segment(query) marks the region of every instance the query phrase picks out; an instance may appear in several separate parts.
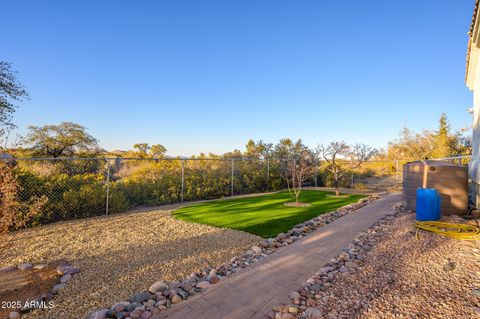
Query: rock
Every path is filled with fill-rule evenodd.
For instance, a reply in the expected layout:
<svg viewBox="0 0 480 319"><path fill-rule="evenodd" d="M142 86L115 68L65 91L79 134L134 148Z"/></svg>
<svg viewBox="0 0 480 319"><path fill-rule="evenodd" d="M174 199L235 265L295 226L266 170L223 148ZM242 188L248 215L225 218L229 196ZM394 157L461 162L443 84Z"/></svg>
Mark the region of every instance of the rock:
<svg viewBox="0 0 480 319"><path fill-rule="evenodd" d="M256 246L252 246L251 249L254 253L258 254L262 253L262 249L260 247Z"/></svg>
<svg viewBox="0 0 480 319"><path fill-rule="evenodd" d="M189 294L188 292L182 289L179 289L177 293L183 300L186 300L188 298Z"/></svg>
<svg viewBox="0 0 480 319"><path fill-rule="evenodd" d="M289 297L292 299L300 299L300 294L296 291L294 291L290 293Z"/></svg>
<svg viewBox="0 0 480 319"><path fill-rule="evenodd" d="M214 276L210 278L209 283L211 284L215 284L219 282L219 278L216 276Z"/></svg>
<svg viewBox="0 0 480 319"><path fill-rule="evenodd" d="M476 289L472 289L474 290L472 291L474 295L480 298L480 288L474 288Z"/></svg>
<svg viewBox="0 0 480 319"><path fill-rule="evenodd" d="M456 265L455 262L451 261L450 261L442 267L446 271L450 271L454 270Z"/></svg>
<svg viewBox="0 0 480 319"><path fill-rule="evenodd" d="M17 267L3 267L5 268L0 268L0 273L2 273L12 271L18 269Z"/></svg>
<svg viewBox="0 0 480 319"><path fill-rule="evenodd" d="M141 305L140 303L132 303L128 305L125 310L127 312L131 312L137 308L138 306L142 306Z"/></svg>
<svg viewBox="0 0 480 319"><path fill-rule="evenodd" d="M298 307L293 306L289 306L288 308L288 312L295 315L298 313Z"/></svg>
<svg viewBox="0 0 480 319"><path fill-rule="evenodd" d="M210 287L210 283L207 281L202 281L198 283L197 282L196 287L203 289L208 289Z"/></svg>
<svg viewBox="0 0 480 319"><path fill-rule="evenodd" d="M304 312L306 317L309 319L321 319L322 315L320 310L316 308L310 307L308 307Z"/></svg>
<svg viewBox="0 0 480 319"><path fill-rule="evenodd" d="M295 316L293 314L289 313L285 313L281 315L280 319L295 319Z"/></svg>
<svg viewBox="0 0 480 319"><path fill-rule="evenodd" d="M152 315L153 314L149 311L144 311L146 312L143 312L140 318L143 319L147 319L151 317Z"/></svg>
<svg viewBox="0 0 480 319"><path fill-rule="evenodd" d="M132 311L129 316L131 317L129 318L135 319L139 319L141 316L143 312L143 311L139 309L136 309Z"/></svg>
<svg viewBox="0 0 480 319"><path fill-rule="evenodd" d="M320 269L320 272L324 274L326 274L334 270L334 267L328 266L326 267L324 267Z"/></svg>
<svg viewBox="0 0 480 319"><path fill-rule="evenodd" d="M41 298L42 300L47 302L53 299L54 295L52 293L48 292L44 292L43 294L42 292Z"/></svg>
<svg viewBox="0 0 480 319"><path fill-rule="evenodd" d="M62 283L66 283L71 280L72 276L71 274L67 274L63 275L60 279L61 284Z"/></svg>
<svg viewBox="0 0 480 319"><path fill-rule="evenodd" d="M284 233L279 233L276 238L282 240L282 239L286 239L287 237L288 236Z"/></svg>
<svg viewBox="0 0 480 319"><path fill-rule="evenodd" d="M66 284L62 283L55 285L52 289L52 293L55 294L56 294L61 290L66 287Z"/></svg>
<svg viewBox="0 0 480 319"><path fill-rule="evenodd" d="M193 289L193 286L189 283L182 283L180 286L180 288L187 292Z"/></svg>
<svg viewBox="0 0 480 319"><path fill-rule="evenodd" d="M310 289L316 292L317 292L321 289L321 285L319 284L315 284L311 286Z"/></svg>
<svg viewBox="0 0 480 319"><path fill-rule="evenodd" d="M36 266L35 264L33 268L37 270L42 270L48 267L47 266L46 264L37 264Z"/></svg>
<svg viewBox="0 0 480 319"><path fill-rule="evenodd" d="M90 315L89 319L106 319L108 318L107 315L106 315L109 310L110 309L102 309L104 310L99 310L95 312Z"/></svg>
<svg viewBox="0 0 480 319"><path fill-rule="evenodd" d="M13 311L9 313L9 317L7 318L11 319L15 319L20 318L20 313L16 311Z"/></svg>
<svg viewBox="0 0 480 319"><path fill-rule="evenodd" d="M61 275L69 274L73 275L79 273L80 271L79 269L72 266L66 265L61 266L57 267L57 273L59 273Z"/></svg>
<svg viewBox="0 0 480 319"><path fill-rule="evenodd" d="M119 303L114 304L111 309L112 310L116 312L121 312L125 310L130 304L130 302L117 302Z"/></svg>
<svg viewBox="0 0 480 319"><path fill-rule="evenodd" d="M178 291L171 289L173 290L164 291L164 293L168 293L165 295L170 298L171 298L178 293L176 292Z"/></svg>
<svg viewBox="0 0 480 319"><path fill-rule="evenodd" d="M19 265L18 264L18 269L23 271L32 269L33 267L33 265L29 263L23 263Z"/></svg>
<svg viewBox="0 0 480 319"><path fill-rule="evenodd" d="M182 297L176 294L177 295L175 295L171 298L171 302L174 304L180 303L183 300Z"/></svg>
<svg viewBox="0 0 480 319"><path fill-rule="evenodd" d="M166 283L162 281L160 281L155 283L149 287L148 291L154 294L157 292L162 292L165 290L169 289L169 285Z"/></svg>
<svg viewBox="0 0 480 319"><path fill-rule="evenodd" d="M345 267L352 269L350 268L356 268L356 266L357 266L354 262L349 261L345 262Z"/></svg>
<svg viewBox="0 0 480 319"><path fill-rule="evenodd" d="M129 302L134 303L141 303L149 299L151 295L147 292L143 292L134 295L128 299Z"/></svg>

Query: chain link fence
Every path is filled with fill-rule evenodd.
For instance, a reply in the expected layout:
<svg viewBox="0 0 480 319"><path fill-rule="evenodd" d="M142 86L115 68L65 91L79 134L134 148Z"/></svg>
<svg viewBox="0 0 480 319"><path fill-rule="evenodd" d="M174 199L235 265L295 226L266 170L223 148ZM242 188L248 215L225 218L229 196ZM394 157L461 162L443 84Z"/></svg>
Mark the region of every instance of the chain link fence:
<svg viewBox="0 0 480 319"><path fill-rule="evenodd" d="M44 200L39 214L31 221L30 226L88 217L120 213L135 209L189 201L221 198L229 196L274 191L287 188L286 181L282 174L282 165L286 162L279 159L206 159L154 159L132 158L24 158L18 159L3 160L14 173L18 185L16 197L21 203L27 203L40 198ZM340 187L378 191L398 190L401 184L402 161L372 161L365 163L342 178ZM333 186L333 181L326 168L326 162L316 162L313 169L314 173L304 182L304 186Z"/></svg>

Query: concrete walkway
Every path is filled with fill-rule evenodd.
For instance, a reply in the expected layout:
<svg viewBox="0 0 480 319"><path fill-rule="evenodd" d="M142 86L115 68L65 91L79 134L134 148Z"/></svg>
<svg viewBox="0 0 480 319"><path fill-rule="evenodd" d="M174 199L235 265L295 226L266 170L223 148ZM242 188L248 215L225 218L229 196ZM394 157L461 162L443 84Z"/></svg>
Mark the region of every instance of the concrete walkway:
<svg viewBox="0 0 480 319"><path fill-rule="evenodd" d="M317 230L293 244L281 248L266 258L210 287L206 292L194 296L182 303L175 305L168 310L152 317L154 319L254 319L267 318L274 306L289 303L288 295L293 291L298 289L326 263L341 252L342 248L351 243L358 233L366 229L379 219L390 211L395 203L401 200L401 194L395 193L386 196Z"/></svg>

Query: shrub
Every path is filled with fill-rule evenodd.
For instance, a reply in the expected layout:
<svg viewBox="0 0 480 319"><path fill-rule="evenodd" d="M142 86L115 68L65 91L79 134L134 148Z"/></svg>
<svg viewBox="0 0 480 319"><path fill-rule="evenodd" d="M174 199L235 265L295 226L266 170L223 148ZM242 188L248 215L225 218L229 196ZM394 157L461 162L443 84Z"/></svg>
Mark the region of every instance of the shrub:
<svg viewBox="0 0 480 319"><path fill-rule="evenodd" d="M33 196L26 200L20 200L18 195L22 188L18 182L14 171L14 167L4 162L0 162L0 234L6 232L24 227L36 216L39 214L46 201L45 197L37 197Z"/></svg>

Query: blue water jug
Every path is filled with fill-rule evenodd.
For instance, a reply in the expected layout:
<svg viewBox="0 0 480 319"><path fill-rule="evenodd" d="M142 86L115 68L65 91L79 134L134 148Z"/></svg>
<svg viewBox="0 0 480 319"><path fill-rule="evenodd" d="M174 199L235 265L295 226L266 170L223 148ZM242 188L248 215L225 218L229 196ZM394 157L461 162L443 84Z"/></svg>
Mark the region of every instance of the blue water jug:
<svg viewBox="0 0 480 319"><path fill-rule="evenodd" d="M416 220L421 221L434 221L440 219L440 197L436 189L426 188L418 188L416 192Z"/></svg>

